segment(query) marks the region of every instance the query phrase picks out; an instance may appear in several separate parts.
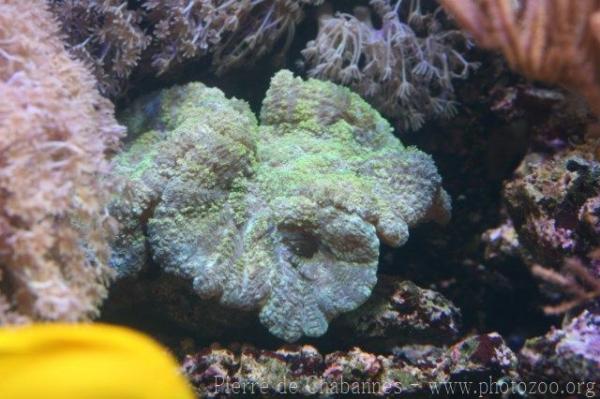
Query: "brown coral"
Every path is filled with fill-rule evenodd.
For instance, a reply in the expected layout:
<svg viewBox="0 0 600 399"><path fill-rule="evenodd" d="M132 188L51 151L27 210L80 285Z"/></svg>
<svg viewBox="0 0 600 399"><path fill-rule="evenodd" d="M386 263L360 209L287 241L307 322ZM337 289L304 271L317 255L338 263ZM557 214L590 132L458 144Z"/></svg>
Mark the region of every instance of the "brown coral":
<svg viewBox="0 0 600 399"><path fill-rule="evenodd" d="M568 258L560 273L549 268L536 264L532 266L532 273L541 280L556 287L569 297L557 305L544 306L544 311L548 314L560 314L565 313L577 307L588 304L600 297L600 278L595 275L580 259L574 258ZM595 254L590 256L599 256L597 249Z"/></svg>
<svg viewBox="0 0 600 399"><path fill-rule="evenodd" d="M108 148L115 145L123 129L113 120L112 105L95 91L95 81L83 65L71 59L58 38L58 27L42 0L24 2L17 0L3 0L0 7L0 323L24 321L28 319L49 319L76 320L93 315L99 303L106 294L105 284L109 275L105 262L107 257L105 204L107 187L101 178L109 168L104 155Z"/></svg>
<svg viewBox="0 0 600 399"><path fill-rule="evenodd" d="M460 25L472 34L477 42L483 47L501 51L512 67L530 78L564 85L585 95L595 113L600 113L600 0L594 0L480 0L440 0L444 7L455 16Z"/></svg>

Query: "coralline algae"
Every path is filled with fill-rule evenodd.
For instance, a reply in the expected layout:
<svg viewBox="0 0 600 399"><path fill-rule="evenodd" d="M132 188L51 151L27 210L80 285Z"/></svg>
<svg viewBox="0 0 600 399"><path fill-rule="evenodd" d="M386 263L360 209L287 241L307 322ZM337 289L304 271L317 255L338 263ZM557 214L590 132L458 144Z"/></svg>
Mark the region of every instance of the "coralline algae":
<svg viewBox="0 0 600 399"><path fill-rule="evenodd" d="M224 348L214 345L185 358L182 369L194 388L198 397L207 398L235 397L241 395L261 394L266 397L285 395L326 398L341 397L351 394L361 397L432 397L432 387L439 384L440 392L444 392L443 386L451 381L463 381L467 375L473 386L490 390L507 379L518 380L516 356L497 333L471 335L449 347L440 347L429 345L410 345L397 348L394 354L380 354L368 352L356 347L349 350L323 354L310 345L290 345L274 350L258 349L249 345L233 348Z"/></svg>
<svg viewBox="0 0 600 399"><path fill-rule="evenodd" d="M121 117L129 130L129 147L117 157L115 172L123 184L123 194L115 199L110 210L124 226L114 243L112 265L123 275L137 274L151 263L165 271L190 281L201 298L218 298L222 305L243 310L259 310L260 321L275 335L290 342L305 336L320 336L326 332L329 320L362 304L370 295L376 280L380 241L396 247L406 243L409 227L426 220L447 221L450 205L432 158L414 148L406 147L393 136L389 123L351 90L324 81L295 79L290 71L281 71L273 78L262 107L259 124L246 102L226 98L221 91L196 83L164 90L136 101Z"/></svg>

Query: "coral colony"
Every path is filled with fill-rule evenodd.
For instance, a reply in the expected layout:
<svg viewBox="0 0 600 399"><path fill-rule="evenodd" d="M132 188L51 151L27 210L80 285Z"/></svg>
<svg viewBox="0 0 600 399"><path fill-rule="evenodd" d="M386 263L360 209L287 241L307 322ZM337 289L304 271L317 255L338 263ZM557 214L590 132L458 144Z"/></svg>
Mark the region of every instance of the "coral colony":
<svg viewBox="0 0 600 399"><path fill-rule="evenodd" d="M392 246L402 245L408 240L408 229L424 219L446 220L450 209L448 196L440 187L441 180L431 158L414 148L406 148L392 134L390 125L357 95L342 87L315 80L304 82L287 71L281 71L272 80L261 110L259 125L246 103L236 99L228 100L219 90L193 84L150 95L134 105L124 118L135 140L116 160L117 175L126 180L127 192L114 202L114 213L123 224L131 227L118 238L112 262L116 270L141 270L150 258L164 270L191 280L199 296L206 298L217 296L222 304L241 309L260 309L259 318L273 334L289 341L295 341L303 335L320 336L326 332L329 320L362 304L369 296L376 281L380 239Z"/></svg>
<svg viewBox="0 0 600 399"><path fill-rule="evenodd" d="M318 34L315 40L309 42L302 53L311 67L308 72L310 76L344 83L366 98L387 116L399 121L403 129L418 130L431 116L452 117L457 112L452 82L454 78L465 79L476 65L467 61L453 45L466 44L466 39L458 30L444 30L436 14L423 13L420 1L410 1L410 7L403 7L403 1L391 2L380 0L370 0L370 4L381 23L381 28L375 28L368 7L357 7L354 15L343 13L332 14L324 10L320 17Z"/></svg>
<svg viewBox="0 0 600 399"><path fill-rule="evenodd" d="M0 323L10 323L31 320L79 320L98 315L97 307L106 296L106 285L111 274L107 267L108 247L107 215L105 209L109 194L109 168L104 153L116 146L125 129L116 123L112 103L98 94L93 77L82 62L75 60L68 54L59 38L58 26L42 3L34 6L19 2L1 4L0 21L0 134L2 138L2 167L0 173L1 232L0 249Z"/></svg>
<svg viewBox="0 0 600 399"><path fill-rule="evenodd" d="M241 395L331 397L354 394L358 397L600 397L600 0L0 0L0 397L9 399L90 397L156 399L227 398Z"/></svg>

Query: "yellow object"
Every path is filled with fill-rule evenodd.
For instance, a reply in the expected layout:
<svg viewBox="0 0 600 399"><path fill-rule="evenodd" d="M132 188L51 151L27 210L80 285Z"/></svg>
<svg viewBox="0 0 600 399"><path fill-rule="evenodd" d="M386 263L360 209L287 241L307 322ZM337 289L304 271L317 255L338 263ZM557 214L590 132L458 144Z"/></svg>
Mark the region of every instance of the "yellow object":
<svg viewBox="0 0 600 399"><path fill-rule="evenodd" d="M37 324L23 327L0 328L0 399L192 399L194 395L179 371L175 359L163 348L151 339L141 334L125 328L100 324Z"/></svg>

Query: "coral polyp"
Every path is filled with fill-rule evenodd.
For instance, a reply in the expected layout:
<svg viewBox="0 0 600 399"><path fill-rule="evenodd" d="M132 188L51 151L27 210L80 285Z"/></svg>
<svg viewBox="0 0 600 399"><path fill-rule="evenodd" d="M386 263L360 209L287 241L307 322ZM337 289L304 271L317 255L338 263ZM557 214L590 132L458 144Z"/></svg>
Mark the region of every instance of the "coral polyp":
<svg viewBox="0 0 600 399"><path fill-rule="evenodd" d="M308 42L302 53L309 67L308 75L346 85L360 94L385 115L395 120L404 131L418 131L429 118L452 118L458 111L452 81L456 79L466 79L477 64L468 61L459 49L467 47L467 38L458 31L444 28L439 10L428 11L422 7L421 0L407 2L400 0L369 0L369 6L355 7L353 14L338 12L334 14L328 2L320 8L319 30L316 38Z"/></svg>
<svg viewBox="0 0 600 399"><path fill-rule="evenodd" d="M287 341L324 334L332 317L356 308L369 297L376 281L380 240L395 247L406 243L409 227L428 219L446 221L450 204L432 158L414 148L406 148L392 134L390 124L356 94L332 83L294 78L290 71L281 71L273 78L261 111L260 126L245 102L226 98L222 92L197 83L165 90L137 101L122 117L134 139L117 161L117 176L124 182L126 195L113 201L112 212L126 227L114 244L113 265L123 274L134 274L152 262L164 271L191 281L200 298L218 298L223 305L238 309L259 311L260 321L275 335Z"/></svg>

